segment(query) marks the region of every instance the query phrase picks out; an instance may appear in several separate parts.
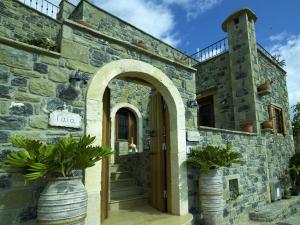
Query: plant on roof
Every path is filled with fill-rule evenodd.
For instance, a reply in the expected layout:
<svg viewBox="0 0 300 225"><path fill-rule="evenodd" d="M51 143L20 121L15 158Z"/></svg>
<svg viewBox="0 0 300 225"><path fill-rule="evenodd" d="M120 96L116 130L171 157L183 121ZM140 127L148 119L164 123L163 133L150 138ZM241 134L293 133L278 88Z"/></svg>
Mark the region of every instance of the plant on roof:
<svg viewBox="0 0 300 225"><path fill-rule="evenodd" d="M53 51L58 51L58 47L56 43L56 42L49 38L45 37L35 37L37 38L29 39L25 39L21 40L22 42L39 47Z"/></svg>
<svg viewBox="0 0 300 225"><path fill-rule="evenodd" d="M16 136L11 139L12 145L21 149L21 150L9 153L4 163L7 167L23 169L26 180L36 180L41 178L54 177L68 177L72 176L72 170L82 170L94 166L96 162L100 160L104 157L110 155L112 152L110 148L101 147L92 145L95 139L95 138L88 135L77 139L75 137L71 136L66 137L54 144L45 144L38 140L34 140L26 138L20 136Z"/></svg>
<svg viewBox="0 0 300 225"><path fill-rule="evenodd" d="M221 167L229 167L234 163L240 164L241 163L240 156L241 158L240 153L232 151L232 145L228 144L227 144L225 148L213 146L209 145L204 148L196 148L192 149L190 155L188 156L187 163L194 166L199 168L203 171L207 173L208 171L213 169L217 169Z"/></svg>

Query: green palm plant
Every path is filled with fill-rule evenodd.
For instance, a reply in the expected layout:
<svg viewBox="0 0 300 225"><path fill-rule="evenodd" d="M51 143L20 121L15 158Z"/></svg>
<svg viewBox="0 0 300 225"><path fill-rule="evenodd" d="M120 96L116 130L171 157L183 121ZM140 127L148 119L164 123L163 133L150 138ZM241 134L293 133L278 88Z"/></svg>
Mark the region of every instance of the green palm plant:
<svg viewBox="0 0 300 225"><path fill-rule="evenodd" d="M228 143L225 148L218 147L209 145L202 149L203 148L196 148L192 149L190 155L188 156L187 163L199 168L206 173L210 170L213 169L217 169L221 167L229 167L234 163L240 164L242 160L239 160L240 156L240 153L231 150L232 146Z"/></svg>
<svg viewBox="0 0 300 225"><path fill-rule="evenodd" d="M41 178L62 176L65 177L71 176L73 170L82 170L94 166L96 162L100 160L104 157L110 155L112 152L110 148L101 147L92 145L96 137L84 136L78 139L70 136L63 139L54 144L45 144L37 140L33 140L18 136L11 138L12 145L22 149L22 150L10 153L4 163L7 166L13 168L19 168L24 170L26 180L36 180Z"/></svg>

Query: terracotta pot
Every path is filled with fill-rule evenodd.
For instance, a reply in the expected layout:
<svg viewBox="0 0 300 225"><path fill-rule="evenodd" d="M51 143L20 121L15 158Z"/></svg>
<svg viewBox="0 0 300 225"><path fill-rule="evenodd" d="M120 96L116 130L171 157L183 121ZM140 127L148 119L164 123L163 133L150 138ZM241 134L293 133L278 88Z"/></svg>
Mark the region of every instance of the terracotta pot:
<svg viewBox="0 0 300 225"><path fill-rule="evenodd" d="M185 64L185 60L183 59L179 59L181 60L176 60L177 63L185 65L183 64Z"/></svg>
<svg viewBox="0 0 300 225"><path fill-rule="evenodd" d="M83 20L76 20L76 22L87 27L94 29L97 27L93 25L92 25L87 22Z"/></svg>
<svg viewBox="0 0 300 225"><path fill-rule="evenodd" d="M262 124L263 128L266 129L273 129L273 122L270 120L266 121L265 120Z"/></svg>
<svg viewBox="0 0 300 225"><path fill-rule="evenodd" d="M273 81L268 81L270 80L267 81L264 83L258 86L257 90L259 91L259 92L268 90L270 85L272 82Z"/></svg>
<svg viewBox="0 0 300 225"><path fill-rule="evenodd" d="M135 44L135 45L142 48L147 50L148 48L146 44L147 43L142 42L144 41L140 41L136 43Z"/></svg>
<svg viewBox="0 0 300 225"><path fill-rule="evenodd" d="M254 132L254 128L252 123L245 123L241 125L242 130L249 133L253 133Z"/></svg>

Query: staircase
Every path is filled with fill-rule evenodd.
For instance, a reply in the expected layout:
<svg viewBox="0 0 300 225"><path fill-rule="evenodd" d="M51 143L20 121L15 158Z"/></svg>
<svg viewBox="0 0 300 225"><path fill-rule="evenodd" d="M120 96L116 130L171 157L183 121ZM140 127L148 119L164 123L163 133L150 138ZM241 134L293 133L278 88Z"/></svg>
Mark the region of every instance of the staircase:
<svg viewBox="0 0 300 225"><path fill-rule="evenodd" d="M148 199L148 195L146 195L144 189L138 186L135 179L131 177L130 173L122 168L119 164L114 164L110 166L110 196L109 209L112 211L116 211L122 209L129 209L136 206L141 205L147 204Z"/></svg>

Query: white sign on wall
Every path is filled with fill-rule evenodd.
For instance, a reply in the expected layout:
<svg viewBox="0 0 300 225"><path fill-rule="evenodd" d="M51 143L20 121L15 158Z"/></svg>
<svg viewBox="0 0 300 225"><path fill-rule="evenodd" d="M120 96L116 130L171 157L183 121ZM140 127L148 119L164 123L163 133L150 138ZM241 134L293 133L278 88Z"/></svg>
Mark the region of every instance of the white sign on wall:
<svg viewBox="0 0 300 225"><path fill-rule="evenodd" d="M49 125L54 126L65 127L76 128L80 128L81 126L81 116L77 114L68 112L66 111L57 110L50 113L49 120Z"/></svg>
<svg viewBox="0 0 300 225"><path fill-rule="evenodd" d="M187 131L187 141L196 142L198 142L200 138L200 135L198 131Z"/></svg>

